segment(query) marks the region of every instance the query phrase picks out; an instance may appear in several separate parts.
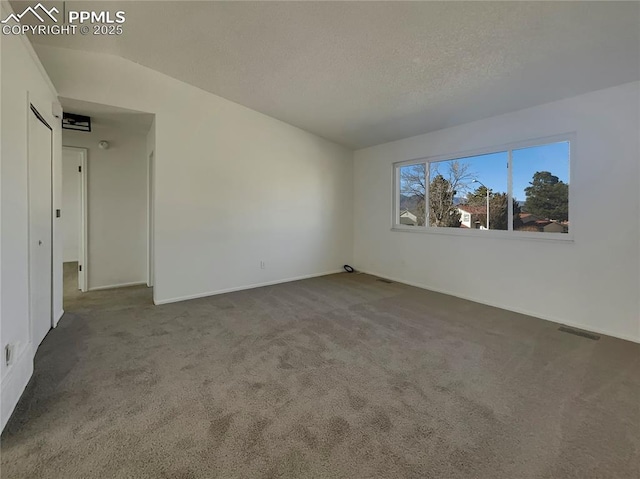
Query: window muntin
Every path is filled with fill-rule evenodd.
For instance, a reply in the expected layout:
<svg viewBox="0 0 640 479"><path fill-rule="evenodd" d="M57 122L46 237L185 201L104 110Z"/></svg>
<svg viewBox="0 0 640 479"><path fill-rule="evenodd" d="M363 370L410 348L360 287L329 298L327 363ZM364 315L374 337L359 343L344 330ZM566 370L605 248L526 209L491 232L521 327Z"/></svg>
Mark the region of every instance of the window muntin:
<svg viewBox="0 0 640 479"><path fill-rule="evenodd" d="M477 155L469 155L452 158L416 160L395 165L396 194L394 227L399 229L422 230L454 229L459 231L471 229L488 230L517 231L522 237L526 233L567 233L569 229L569 170L571 146L569 138L532 142Z"/></svg>

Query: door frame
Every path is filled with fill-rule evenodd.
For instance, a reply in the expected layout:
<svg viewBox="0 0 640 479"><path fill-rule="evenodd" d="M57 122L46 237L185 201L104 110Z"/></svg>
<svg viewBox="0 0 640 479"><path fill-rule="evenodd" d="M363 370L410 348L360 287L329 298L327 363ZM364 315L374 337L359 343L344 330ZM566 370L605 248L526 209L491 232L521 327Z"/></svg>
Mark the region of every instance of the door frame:
<svg viewBox="0 0 640 479"><path fill-rule="evenodd" d="M147 223L147 249L147 287L154 287L154 203L155 157L155 149L149 153L147 160Z"/></svg>
<svg viewBox="0 0 640 479"><path fill-rule="evenodd" d="M88 177L87 159L88 157L88 149L85 148L63 145L62 150L71 150L80 153L81 157L80 200L80 207L79 256L78 287L80 291L85 292L89 290L88 279L88 195L87 191ZM62 214L66 214L63 210Z"/></svg>

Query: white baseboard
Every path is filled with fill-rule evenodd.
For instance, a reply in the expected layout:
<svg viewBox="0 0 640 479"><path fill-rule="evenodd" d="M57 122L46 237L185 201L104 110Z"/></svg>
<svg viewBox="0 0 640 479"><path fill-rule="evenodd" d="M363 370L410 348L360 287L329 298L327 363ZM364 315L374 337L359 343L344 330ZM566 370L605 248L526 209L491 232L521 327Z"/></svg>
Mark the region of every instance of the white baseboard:
<svg viewBox="0 0 640 479"><path fill-rule="evenodd" d="M222 294L274 285L307 279L339 273L343 272L342 268L332 271L317 273L295 277L283 279L237 287L229 288L208 292L201 293L166 299L156 300L154 297L154 304L159 305L195 299Z"/></svg>
<svg viewBox="0 0 640 479"><path fill-rule="evenodd" d="M27 342L18 353L13 362L8 368L1 382L1 399L0 411L1 430L3 430L15 408L31 377L33 373L33 357L32 344Z"/></svg>
<svg viewBox="0 0 640 479"><path fill-rule="evenodd" d="M633 342L640 343L640 338L627 335L623 335L619 334L599 328L594 328L590 326L566 320L562 318L553 317L530 311L518 308L508 307L482 299L440 289L431 287L425 284L403 280L395 277L380 274L370 271L362 270L358 270L359 272L386 279L396 282L447 295L470 301L529 316L551 322L576 328Z"/></svg>
<svg viewBox="0 0 640 479"><path fill-rule="evenodd" d="M136 282L124 283L109 285L94 287L89 288L88 291L97 291L111 289L127 287L133 286L146 285L146 281L139 281L141 282Z"/></svg>

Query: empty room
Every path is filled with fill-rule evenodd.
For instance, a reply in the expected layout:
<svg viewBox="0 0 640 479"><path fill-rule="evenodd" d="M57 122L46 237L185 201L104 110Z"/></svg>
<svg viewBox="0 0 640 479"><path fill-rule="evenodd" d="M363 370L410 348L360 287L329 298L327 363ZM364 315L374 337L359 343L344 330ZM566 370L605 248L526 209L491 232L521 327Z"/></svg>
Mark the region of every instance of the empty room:
<svg viewBox="0 0 640 479"><path fill-rule="evenodd" d="M632 479L640 477L640 2L326 1L1 1L0 46L1 277L0 282L0 476L4 479L147 478Z"/></svg>

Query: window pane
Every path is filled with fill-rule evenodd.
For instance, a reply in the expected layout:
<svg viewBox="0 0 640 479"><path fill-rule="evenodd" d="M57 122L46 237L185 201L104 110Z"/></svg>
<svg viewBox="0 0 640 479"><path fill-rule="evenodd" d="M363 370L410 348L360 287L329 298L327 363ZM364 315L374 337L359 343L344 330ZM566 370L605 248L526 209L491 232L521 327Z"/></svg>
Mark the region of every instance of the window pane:
<svg viewBox="0 0 640 479"><path fill-rule="evenodd" d="M429 225L435 227L448 227L486 230L488 221L488 229L508 230L507 164L508 160L507 151L489 154L431 163L430 168L429 211Z"/></svg>
<svg viewBox="0 0 640 479"><path fill-rule="evenodd" d="M404 166L399 168L400 193L399 210L399 221L401 225L412 226L425 226L426 211L425 202L426 180L426 169L425 164Z"/></svg>
<svg viewBox="0 0 640 479"><path fill-rule="evenodd" d="M513 170L513 195L519 210L514 209L514 219L513 230L518 231L549 233L568 233L569 229L568 215L569 203L569 165L570 145L568 141L514 150L512 154Z"/></svg>

